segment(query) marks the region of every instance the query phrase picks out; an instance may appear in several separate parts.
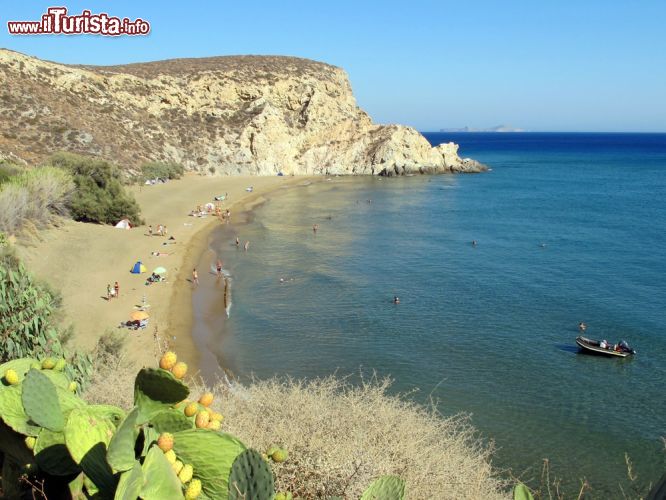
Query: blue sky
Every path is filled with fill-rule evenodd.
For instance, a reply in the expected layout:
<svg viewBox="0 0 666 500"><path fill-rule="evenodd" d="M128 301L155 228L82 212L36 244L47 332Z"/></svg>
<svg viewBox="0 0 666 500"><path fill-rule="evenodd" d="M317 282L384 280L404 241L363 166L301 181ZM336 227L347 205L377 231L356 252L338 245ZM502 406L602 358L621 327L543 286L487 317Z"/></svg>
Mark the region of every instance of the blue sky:
<svg viewBox="0 0 666 500"><path fill-rule="evenodd" d="M348 72L359 104L379 123L405 123L422 130L464 126L487 127L503 123L536 131L666 131L666 0L615 1L611 0L510 1L339 1L203 1L187 3L115 0L111 2L54 1L2 2L0 13L0 46L57 62L91 64L116 64L181 57L245 54L280 54L311 58L340 66ZM61 4L77 15L84 9L133 19L139 17L151 22L152 33L147 37L53 36L18 37L7 34L6 20L38 20L48 7Z"/></svg>

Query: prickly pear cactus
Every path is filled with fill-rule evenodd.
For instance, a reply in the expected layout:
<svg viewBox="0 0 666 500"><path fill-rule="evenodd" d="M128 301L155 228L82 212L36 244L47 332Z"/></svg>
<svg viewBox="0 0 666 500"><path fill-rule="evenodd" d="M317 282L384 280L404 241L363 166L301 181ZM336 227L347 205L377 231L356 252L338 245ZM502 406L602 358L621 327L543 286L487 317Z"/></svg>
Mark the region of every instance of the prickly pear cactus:
<svg viewBox="0 0 666 500"><path fill-rule="evenodd" d="M42 429L35 444L34 451L36 462L41 469L50 474L56 476L68 476L80 472L80 468L73 460L65 444L65 438L63 433L51 431L47 429Z"/></svg>
<svg viewBox="0 0 666 500"><path fill-rule="evenodd" d="M229 500L239 500L249 498L260 500L272 500L275 494L274 487L274 481L271 469L256 450L251 449L247 449L237 456L233 463L229 480Z"/></svg>
<svg viewBox="0 0 666 500"><path fill-rule="evenodd" d="M178 380L168 371L161 369L144 368L138 374L135 381L134 402L139 409L138 423L142 424L148 421L154 414L167 409L171 406L185 399L189 393L189 388L182 382Z"/></svg>
<svg viewBox="0 0 666 500"><path fill-rule="evenodd" d="M37 359L27 358L22 358L20 359L12 360L2 364L0 364L0 379L4 378L6 372L11 369L15 371L18 375L20 383L24 379L25 375L30 368L33 363L37 363ZM0 389L2 387L0 384Z"/></svg>
<svg viewBox="0 0 666 500"><path fill-rule="evenodd" d="M87 408L75 408L69 415L64 429L65 443L74 461L79 464L85 473L101 491L114 491L118 480L114 477L109 465L106 460L107 447L115 431L115 427L107 420L101 419L92 411Z"/></svg>
<svg viewBox="0 0 666 500"><path fill-rule="evenodd" d="M182 462L192 464L195 471L195 476L202 481L203 494L209 498L224 499L228 498L229 484L229 479L234 459L247 448L237 439L227 434L201 429L174 432L174 451Z"/></svg>
<svg viewBox="0 0 666 500"><path fill-rule="evenodd" d="M513 495L514 500L533 500L533 496L527 486L522 483L518 483L514 488Z"/></svg>
<svg viewBox="0 0 666 500"><path fill-rule="evenodd" d="M33 424L24 409L22 401L22 386L11 386L0 388L0 416L6 425L7 425L16 432L24 435L35 436L39 434L41 427Z"/></svg>
<svg viewBox="0 0 666 500"><path fill-rule="evenodd" d="M405 497L405 481L396 476L386 475L387 476L382 476L373 482L362 495L361 500L403 500Z"/></svg>
<svg viewBox="0 0 666 500"><path fill-rule="evenodd" d="M65 419L63 415L55 385L49 378L40 371L31 368L27 373L22 384L22 401L25 412L35 423L43 427L56 432L62 431L65 423Z"/></svg>
<svg viewBox="0 0 666 500"><path fill-rule="evenodd" d="M138 415L138 409L135 408L130 412L117 429L109 444L107 452L107 462L117 471L126 471L132 469L135 465L135 445L136 439L139 433L139 429L136 423Z"/></svg>
<svg viewBox="0 0 666 500"><path fill-rule="evenodd" d="M173 409L169 409L160 412L151 417L149 424L159 433L167 432L172 433L195 428L192 422L183 412Z"/></svg>
<svg viewBox="0 0 666 500"><path fill-rule="evenodd" d="M140 462L136 461L132 468L121 474L118 484L114 499L121 500L136 500L139 496L144 482L143 471Z"/></svg>
<svg viewBox="0 0 666 500"><path fill-rule="evenodd" d="M145 482L141 490L140 497L145 500L183 499L181 483L164 454L157 446L153 446L148 453L143 464L143 476L150 479Z"/></svg>

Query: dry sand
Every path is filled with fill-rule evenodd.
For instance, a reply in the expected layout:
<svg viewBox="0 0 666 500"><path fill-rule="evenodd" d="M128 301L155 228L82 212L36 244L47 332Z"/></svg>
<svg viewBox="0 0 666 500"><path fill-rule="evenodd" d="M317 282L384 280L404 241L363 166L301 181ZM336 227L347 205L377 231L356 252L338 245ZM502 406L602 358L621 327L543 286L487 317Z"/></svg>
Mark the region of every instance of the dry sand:
<svg viewBox="0 0 666 500"><path fill-rule="evenodd" d="M21 245L20 254L30 270L62 293L64 325L73 324L75 329L74 346L90 350L105 331L118 329L120 323L128 320L131 313L141 307L144 294L151 318L147 329L135 331L126 329L119 330L127 335L126 351L130 361L138 366L153 365L159 351L155 335L168 342L186 362L196 365L198 357L191 335L192 310L190 273L206 249L209 231L221 222L215 217L198 218L187 215L198 205L213 201L213 196L228 193L230 198L221 203L223 210L230 208L233 220L235 212L248 209L259 199L274 189L303 182L304 177L205 177L187 175L182 179L160 185L132 188L147 224L127 231L106 226L67 221L63 226L39 232L39 241ZM145 282L151 271L161 265L168 270L167 281L146 286ZM147 235L149 223L155 232L158 224L167 225L169 236L174 236L176 243L164 245L168 238ZM119 281L119 298L106 300L106 286ZM131 274L130 270L137 260L141 260L149 271L145 274ZM168 256L152 256L150 252L165 252ZM245 187L254 186L253 193L246 192ZM207 272L199 272L200 279L207 277Z"/></svg>

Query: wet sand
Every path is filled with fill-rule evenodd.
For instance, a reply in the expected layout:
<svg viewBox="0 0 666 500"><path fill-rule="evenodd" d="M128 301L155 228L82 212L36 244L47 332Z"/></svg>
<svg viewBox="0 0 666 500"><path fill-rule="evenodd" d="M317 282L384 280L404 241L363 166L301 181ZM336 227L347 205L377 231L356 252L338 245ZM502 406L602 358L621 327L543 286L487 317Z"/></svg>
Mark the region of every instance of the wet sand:
<svg viewBox="0 0 666 500"><path fill-rule="evenodd" d="M129 230L121 230L114 227L66 221L59 227L40 231L32 241L23 241L19 246L19 253L30 270L62 294L63 299L60 311L64 325L74 324L73 346L87 350L92 349L104 331L117 330L120 323L128 320L130 313L142 307L144 294L151 318L146 329L137 331L121 330L127 337L126 354L136 366L152 365L158 356L156 336L168 342L186 362L196 367L199 357L191 332L192 324L191 273L208 247L208 237L213 228L222 223L214 215L203 218L187 216L195 207L213 201L214 196L229 193L229 199L221 203L223 211L229 208L234 219L236 212L250 208L272 190L302 183L305 177L204 177L190 174L181 179L161 185L132 187L147 225ZM146 286L145 282L151 271L160 265L168 270L167 281ZM148 224L152 224L154 234L158 224L166 225L170 236L174 236L176 244L169 244L166 237L148 236ZM106 301L106 286L117 281L120 286L119 297ZM132 275L129 271L138 259L147 267L148 273ZM152 252L168 253L164 256L152 256ZM246 186L254 186L253 193L245 191ZM207 270L200 270L199 275L202 281Z"/></svg>

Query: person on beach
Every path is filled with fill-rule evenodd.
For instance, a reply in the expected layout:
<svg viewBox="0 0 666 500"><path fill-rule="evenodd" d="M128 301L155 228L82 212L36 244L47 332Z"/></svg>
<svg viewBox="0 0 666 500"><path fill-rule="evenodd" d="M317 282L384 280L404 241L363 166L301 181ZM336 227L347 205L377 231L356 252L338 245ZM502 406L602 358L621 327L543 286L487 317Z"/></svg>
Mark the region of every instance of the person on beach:
<svg viewBox="0 0 666 500"><path fill-rule="evenodd" d="M107 301L110 301L112 297L112 288L110 284L107 284Z"/></svg>
<svg viewBox="0 0 666 500"><path fill-rule="evenodd" d="M239 237L236 237L235 244L236 242L236 247L239 247L240 243Z"/></svg>
<svg viewBox="0 0 666 500"><path fill-rule="evenodd" d="M160 223L157 228L157 232L158 236L163 236L163 227Z"/></svg>
<svg viewBox="0 0 666 500"><path fill-rule="evenodd" d="M148 235L151 236L153 235L153 230L152 225L149 225L148 228Z"/></svg>
<svg viewBox="0 0 666 500"><path fill-rule="evenodd" d="M313 231L316 235L319 226L317 225L319 224L314 224L313 227Z"/></svg>
<svg viewBox="0 0 666 500"><path fill-rule="evenodd" d="M167 229L166 225L162 227L163 231L163 236L165 236L166 237L168 233L167 234Z"/></svg>
<svg viewBox="0 0 666 500"><path fill-rule="evenodd" d="M247 251L249 248L250 243L249 240L245 242L244 246L244 250Z"/></svg>
<svg viewBox="0 0 666 500"><path fill-rule="evenodd" d="M585 332L587 327L585 323L584 322L580 322L578 326L580 332Z"/></svg>
<svg viewBox="0 0 666 500"><path fill-rule="evenodd" d="M119 298L119 284L117 280L114 284L114 286L115 298Z"/></svg>
<svg viewBox="0 0 666 500"><path fill-rule="evenodd" d="M198 275L196 268L194 268L192 272L192 281L194 285L198 285L199 284Z"/></svg>
<svg viewBox="0 0 666 500"><path fill-rule="evenodd" d="M222 276L222 261L218 259L217 262L216 266L217 276L220 277Z"/></svg>

